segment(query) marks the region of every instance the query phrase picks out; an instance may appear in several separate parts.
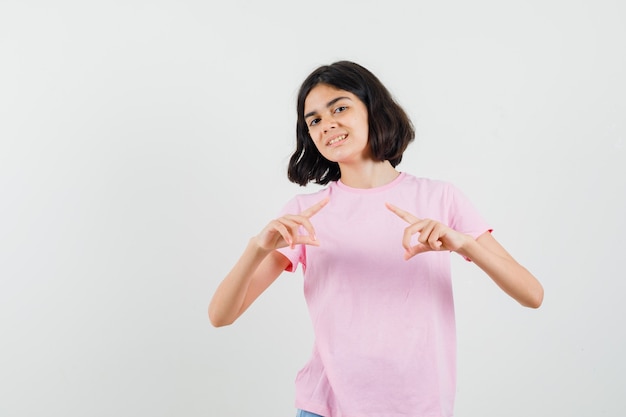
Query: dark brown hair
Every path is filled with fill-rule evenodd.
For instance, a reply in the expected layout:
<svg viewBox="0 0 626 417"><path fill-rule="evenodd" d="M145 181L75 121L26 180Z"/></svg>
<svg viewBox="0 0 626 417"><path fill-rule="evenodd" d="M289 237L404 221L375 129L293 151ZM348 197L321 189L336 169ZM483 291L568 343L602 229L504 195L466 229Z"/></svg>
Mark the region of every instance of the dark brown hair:
<svg viewBox="0 0 626 417"><path fill-rule="evenodd" d="M365 105L368 112L369 134L368 140L373 158L378 161L388 160L395 167L401 162L403 154L409 143L413 141L415 136L413 125L405 112L395 101L390 93L377 77L364 67L350 61L340 61L319 67L308 76L300 87L297 102L296 150L291 157L288 168L288 180L303 186L311 181L323 185L339 179L341 175L338 163L327 160L321 155L310 137L304 115L304 103L310 91L319 84L324 84L355 94Z"/></svg>

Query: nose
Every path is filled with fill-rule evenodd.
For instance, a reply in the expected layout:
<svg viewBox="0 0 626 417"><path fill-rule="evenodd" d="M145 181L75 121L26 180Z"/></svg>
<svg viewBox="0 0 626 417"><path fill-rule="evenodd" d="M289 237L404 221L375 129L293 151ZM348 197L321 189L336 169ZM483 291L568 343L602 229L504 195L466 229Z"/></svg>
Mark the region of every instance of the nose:
<svg viewBox="0 0 626 417"><path fill-rule="evenodd" d="M322 122L322 129L324 133L326 133L331 129L337 128L337 124L335 120L331 117L327 117L323 119L322 118L321 124Z"/></svg>

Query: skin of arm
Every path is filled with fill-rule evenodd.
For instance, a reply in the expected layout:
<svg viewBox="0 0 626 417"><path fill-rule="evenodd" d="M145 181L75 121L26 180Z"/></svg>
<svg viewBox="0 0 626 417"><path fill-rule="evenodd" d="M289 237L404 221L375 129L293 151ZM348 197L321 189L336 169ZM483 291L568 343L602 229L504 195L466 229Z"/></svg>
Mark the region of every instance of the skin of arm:
<svg viewBox="0 0 626 417"><path fill-rule="evenodd" d="M258 246L254 237L249 242L240 258L218 287L209 305L209 318L213 326L218 327L232 324L252 303L255 299L271 285L290 263L286 257L277 251L268 251Z"/></svg>
<svg viewBox="0 0 626 417"><path fill-rule="evenodd" d="M469 235L465 245L456 252L470 259L479 267L506 293L525 307L539 308L543 301L544 291L542 286L536 278L524 267L517 262L500 244L490 233L486 232L474 240Z"/></svg>
<svg viewBox="0 0 626 417"><path fill-rule="evenodd" d="M276 250L287 246L295 247L296 244L319 246L319 242L315 236L314 228L309 219L320 210L329 202L329 198L325 198L297 215L286 215L271 221L259 234L250 240L243 253L234 266L220 284L215 292L209 305L208 313L211 323L216 327L230 325L244 312L261 293L265 291L290 264L289 259ZM300 234L300 226L306 230L305 234Z"/></svg>
<svg viewBox="0 0 626 417"><path fill-rule="evenodd" d="M405 249L405 260L424 252L446 250L454 251L471 260L479 267L507 294L524 306L532 308L537 308L541 306L544 294L543 287L535 277L512 257L489 232L484 233L475 240L471 236L458 232L439 222L429 219L421 219L410 213L388 203L387 208L409 224L405 231L402 242ZM417 233L421 234L418 238L419 243L411 246L411 237Z"/></svg>

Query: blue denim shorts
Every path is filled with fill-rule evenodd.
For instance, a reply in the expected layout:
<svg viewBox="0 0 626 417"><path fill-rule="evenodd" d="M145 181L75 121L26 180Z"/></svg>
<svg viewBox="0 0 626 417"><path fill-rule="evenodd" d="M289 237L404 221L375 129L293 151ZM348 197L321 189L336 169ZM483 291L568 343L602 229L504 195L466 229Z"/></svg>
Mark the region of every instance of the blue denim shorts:
<svg viewBox="0 0 626 417"><path fill-rule="evenodd" d="M323 417L323 416L302 410L298 410L296 416L297 417Z"/></svg>

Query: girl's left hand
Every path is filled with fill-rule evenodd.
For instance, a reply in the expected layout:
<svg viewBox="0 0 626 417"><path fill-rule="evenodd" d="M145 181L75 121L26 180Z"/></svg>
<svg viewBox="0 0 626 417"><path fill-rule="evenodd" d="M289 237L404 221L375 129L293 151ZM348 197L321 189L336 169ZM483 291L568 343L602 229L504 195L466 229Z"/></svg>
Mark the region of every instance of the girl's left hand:
<svg viewBox="0 0 626 417"><path fill-rule="evenodd" d="M437 221L429 219L421 219L408 212L397 207L387 202L386 207L409 224L404 233L402 244L406 251L404 257L407 260L418 254L430 251L439 251L446 250L459 252L468 241L472 240L471 236L458 232L447 226ZM419 233L418 241L418 245L411 245L411 238L415 233Z"/></svg>

